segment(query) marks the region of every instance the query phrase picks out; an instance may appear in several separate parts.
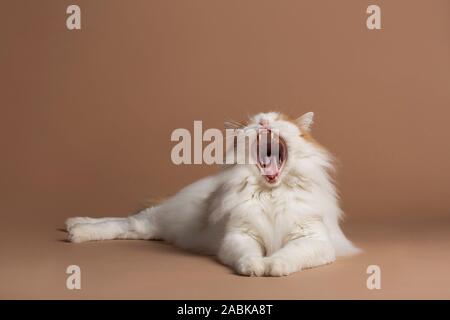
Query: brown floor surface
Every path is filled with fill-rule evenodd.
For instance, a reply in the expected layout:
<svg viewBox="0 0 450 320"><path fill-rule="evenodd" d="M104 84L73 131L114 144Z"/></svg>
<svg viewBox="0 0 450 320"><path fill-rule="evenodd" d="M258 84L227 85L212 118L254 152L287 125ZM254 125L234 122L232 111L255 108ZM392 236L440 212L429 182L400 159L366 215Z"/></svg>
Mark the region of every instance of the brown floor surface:
<svg viewBox="0 0 450 320"><path fill-rule="evenodd" d="M217 263L213 258L187 253L161 241L135 241L127 240L72 244L65 241L65 232L57 229L61 227L61 221L41 225L27 225L21 230L14 228L3 228L1 245L0 280L0 298L67 299L268 299L450 299L450 224L446 223L411 224L348 223L345 228L351 239L365 252L355 257L342 258L331 265L303 271L284 278L251 278L234 275L228 268ZM72 264L80 265L82 274L82 290L68 290L65 286L67 266ZM381 269L381 290L368 290L366 286L366 267L373 264L379 265Z"/></svg>

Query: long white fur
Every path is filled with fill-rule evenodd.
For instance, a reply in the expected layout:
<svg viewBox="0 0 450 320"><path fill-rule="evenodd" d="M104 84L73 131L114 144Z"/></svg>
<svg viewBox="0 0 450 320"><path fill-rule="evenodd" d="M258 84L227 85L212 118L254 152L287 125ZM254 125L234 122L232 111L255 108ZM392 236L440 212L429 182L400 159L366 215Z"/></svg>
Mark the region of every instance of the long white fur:
<svg viewBox="0 0 450 320"><path fill-rule="evenodd" d="M163 239L179 247L217 256L225 264L230 266L239 274L252 276L281 276L305 269L334 262L336 256L352 254L359 251L344 235L339 226L342 211L339 206L336 190L328 171L333 170L331 154L302 137L302 130L308 131L313 121L313 113L306 113L294 123L284 120L277 112L256 114L248 123L248 127L257 127L262 120L268 122L271 128L278 130L288 147L288 156L282 173L276 184L268 184L254 164L225 166L218 174L200 180L186 187L161 204L144 210L137 214L126 218L104 218L98 219L79 217L68 219L66 223L70 241L77 243L94 240L121 239Z"/></svg>

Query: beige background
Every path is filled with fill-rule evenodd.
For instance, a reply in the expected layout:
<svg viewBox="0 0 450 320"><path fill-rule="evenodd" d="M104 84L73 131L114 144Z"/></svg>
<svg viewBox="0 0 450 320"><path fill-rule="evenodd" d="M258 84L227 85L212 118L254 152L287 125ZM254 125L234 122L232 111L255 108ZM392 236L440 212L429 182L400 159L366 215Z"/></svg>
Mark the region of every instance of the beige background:
<svg viewBox="0 0 450 320"><path fill-rule="evenodd" d="M0 20L1 105L0 146L1 150L0 209L0 298L106 298L318 298L385 298L450 297L447 270L449 265L450 159L449 137L450 95L450 1L313 1L287 0L99 1L8 1L3 2ZM284 279L246 279L230 275L228 270L208 258L183 253L162 243L122 241L75 246L64 242L63 221L73 215L107 216L124 215L139 209L147 197L170 194L190 182L218 170L212 166L175 166L170 162L171 132L176 128L192 128L194 120L204 120L204 128L221 127L224 120L241 118L264 110L279 110L295 116L310 110L316 112L315 136L340 159L338 179L351 238L365 249L366 254ZM64 289L65 267L70 263L85 265L88 286L76 293ZM384 290L375 293L365 288L365 266L384 263L388 281ZM82 31L68 31L65 26L66 7L75 2L82 10ZM382 31L368 31L365 25L367 5L377 3L382 9Z"/></svg>

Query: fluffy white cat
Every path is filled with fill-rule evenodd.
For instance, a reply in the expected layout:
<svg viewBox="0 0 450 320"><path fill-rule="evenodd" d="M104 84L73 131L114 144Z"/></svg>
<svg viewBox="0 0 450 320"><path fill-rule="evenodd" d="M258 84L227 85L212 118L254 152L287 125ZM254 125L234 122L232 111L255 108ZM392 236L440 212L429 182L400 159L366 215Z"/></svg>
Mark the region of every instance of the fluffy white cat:
<svg viewBox="0 0 450 320"><path fill-rule="evenodd" d="M310 132L314 113L308 112L296 120L275 112L257 114L245 124L231 123L232 127L246 131L256 129L255 141L259 141L262 132L269 135L271 142L276 131L278 152L268 153L263 157L258 156L256 163L226 165L218 174L200 180L186 187L159 205L148 208L135 215L124 218L102 218L98 219L83 217L69 218L66 223L70 241L77 243L94 240L121 239L163 239L179 247L203 253L217 255L221 262L231 267L239 274L251 276L284 276L303 269L331 263L338 256L359 252L345 236L338 225L342 212L339 206L336 190L329 173L333 168L331 155L312 139Z"/></svg>

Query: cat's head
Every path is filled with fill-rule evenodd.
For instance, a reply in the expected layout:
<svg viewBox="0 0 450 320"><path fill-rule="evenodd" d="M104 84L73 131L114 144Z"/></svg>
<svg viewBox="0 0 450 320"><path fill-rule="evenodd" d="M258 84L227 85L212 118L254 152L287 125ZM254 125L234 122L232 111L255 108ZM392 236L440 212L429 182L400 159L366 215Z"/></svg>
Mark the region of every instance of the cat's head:
<svg viewBox="0 0 450 320"><path fill-rule="evenodd" d="M260 182L270 187L277 187L288 177L298 174L302 171L301 165L306 163L305 159L312 158L318 155L322 155L326 158L327 152L311 137L311 130L314 115L313 112L308 112L297 118L290 117L286 115L276 112L270 112L256 114L245 123L230 122L226 123L226 127L241 130L250 138L246 150L250 156L251 161L246 164L253 174L259 177Z"/></svg>

